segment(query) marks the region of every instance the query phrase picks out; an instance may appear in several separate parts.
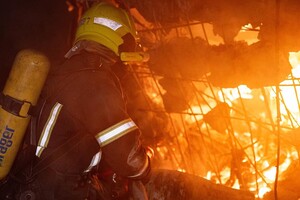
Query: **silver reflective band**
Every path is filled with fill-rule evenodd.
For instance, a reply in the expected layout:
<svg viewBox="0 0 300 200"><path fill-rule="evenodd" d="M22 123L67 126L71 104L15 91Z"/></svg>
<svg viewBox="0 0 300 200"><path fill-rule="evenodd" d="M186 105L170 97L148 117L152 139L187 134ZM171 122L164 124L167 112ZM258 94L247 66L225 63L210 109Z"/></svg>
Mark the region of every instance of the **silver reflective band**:
<svg viewBox="0 0 300 200"><path fill-rule="evenodd" d="M94 155L91 162L89 166L84 172L88 172L101 161L102 153L102 151L99 151L98 153Z"/></svg>
<svg viewBox="0 0 300 200"><path fill-rule="evenodd" d="M105 26L115 31L121 27L122 27L122 24L119 23L110 19L106 18L98 17L94 17L94 23L97 24Z"/></svg>
<svg viewBox="0 0 300 200"><path fill-rule="evenodd" d="M40 157L41 154L43 150L47 147L49 140L51 136L52 131L57 119L61 109L63 105L57 102L52 109L49 117L43 128L42 134L41 134L36 151L36 156Z"/></svg>
<svg viewBox="0 0 300 200"><path fill-rule="evenodd" d="M101 147L102 147L114 141L124 135L138 128L134 122L130 119L126 119L113 126L110 127L99 133L95 136L97 140Z"/></svg>

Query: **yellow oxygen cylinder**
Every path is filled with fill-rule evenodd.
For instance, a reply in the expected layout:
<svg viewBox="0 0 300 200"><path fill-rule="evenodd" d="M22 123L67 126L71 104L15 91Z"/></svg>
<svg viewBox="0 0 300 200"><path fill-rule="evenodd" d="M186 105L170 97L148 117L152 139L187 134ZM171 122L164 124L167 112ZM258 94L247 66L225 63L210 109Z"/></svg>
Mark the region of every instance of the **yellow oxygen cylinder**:
<svg viewBox="0 0 300 200"><path fill-rule="evenodd" d="M24 49L17 54L12 67L10 73L3 90L0 110L0 180L6 177L12 166L22 141L31 117L28 112L31 107L36 105L40 94L43 87L50 67L50 63L47 57L40 52L30 49Z"/></svg>

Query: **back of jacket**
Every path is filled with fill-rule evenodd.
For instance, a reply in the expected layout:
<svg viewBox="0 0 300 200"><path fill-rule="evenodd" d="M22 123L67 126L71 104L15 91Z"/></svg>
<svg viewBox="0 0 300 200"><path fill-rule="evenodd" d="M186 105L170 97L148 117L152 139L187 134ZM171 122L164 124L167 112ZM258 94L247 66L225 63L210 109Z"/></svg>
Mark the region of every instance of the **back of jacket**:
<svg viewBox="0 0 300 200"><path fill-rule="evenodd" d="M68 60L53 73L49 75L43 95L47 98L41 112L37 130L39 136L36 154L40 159L47 157L54 150L76 134L88 135L89 136L71 149L66 149L67 154L55 161L51 167L60 173L67 174L75 174L80 173L88 168L94 155L101 151L101 162L105 162L117 173L123 176L134 177L144 170L148 159L142 146L139 140L140 132L127 114L122 92L116 77L110 70L110 66L103 62L100 55L84 52L72 57ZM114 132L104 135L102 135L110 130L117 130L119 125L123 127L128 124L132 124L120 136L109 138L106 142L104 136L114 134Z"/></svg>

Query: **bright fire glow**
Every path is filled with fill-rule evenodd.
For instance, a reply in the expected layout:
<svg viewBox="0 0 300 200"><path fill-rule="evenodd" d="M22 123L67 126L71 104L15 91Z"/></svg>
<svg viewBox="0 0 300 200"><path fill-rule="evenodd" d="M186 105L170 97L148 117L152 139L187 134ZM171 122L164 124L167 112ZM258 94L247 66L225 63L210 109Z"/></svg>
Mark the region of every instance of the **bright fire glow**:
<svg viewBox="0 0 300 200"><path fill-rule="evenodd" d="M280 109L280 129L283 138L289 135L291 130L299 127L300 117L299 111L300 91L300 82L295 78L300 78L300 52L290 54L290 62L293 67L291 75L279 85L280 93L276 93L275 87L268 87L257 89L250 89L245 85L241 85L236 88L220 88L208 87L206 83L199 82L193 83L195 87L203 93L195 95L195 99L189 100L189 108L181 113L168 113L168 123L172 125L172 130L168 129L168 133L158 131L158 134L168 134L166 139L159 142L153 149L152 155L155 154L152 159L159 159L159 167L176 170L182 172L191 173L200 176L218 184L222 184L237 189L245 189L253 192L257 198L262 198L268 192L273 190L276 175L277 147L277 108L276 103L279 97ZM284 180L292 165L299 159L297 151L293 144L286 143L284 139L279 162L278 173L278 180ZM221 123L224 119L213 119L211 124L207 125L204 120L204 116L217 106L218 101L227 103L230 107L230 118L227 124ZM166 92L156 84L144 78L147 83L147 93L154 105L154 108L163 108L164 101L160 96ZM218 126L225 127L227 130L222 133L213 128ZM166 122L164 127L168 125ZM236 164L234 158L237 159ZM235 150L238 152L231 152Z"/></svg>
<svg viewBox="0 0 300 200"><path fill-rule="evenodd" d="M299 112L300 108L299 106L300 88L300 84L298 80L291 79L293 75L294 79L300 77L300 52L296 53L290 53L290 62L293 67L292 73L288 79L281 82L279 87L280 89L280 109L282 124L291 128L295 128L299 127L300 116ZM269 161L259 156L259 151L255 151L256 155L256 163L262 162L260 171L262 171L265 180L263 182L262 178L257 179L256 182L258 186L258 191L256 195L258 198L262 198L264 194L272 190L272 184L275 180L277 169L273 162L272 167L269 162ZM224 89L218 93L219 98L226 102L231 102L235 101L239 99L253 99L255 90L256 89L252 90L243 85L242 85L237 88L228 89ZM289 166L294 162L292 161L298 160L298 154L295 149L290 152L288 152L285 158L281 163L279 167L279 180L285 178L280 175L288 170ZM276 113L276 98L278 98L275 87L269 87L264 89L269 92L269 98L271 109L269 110L274 111L272 115L275 121ZM251 191L255 191L257 186L249 189ZM223 171L228 174L228 169L226 167ZM275 154L274 156L273 161L277 158ZM260 95L261 100L265 99ZM240 133L236 134L236 136L240 135ZM258 150L256 146L254 150Z"/></svg>

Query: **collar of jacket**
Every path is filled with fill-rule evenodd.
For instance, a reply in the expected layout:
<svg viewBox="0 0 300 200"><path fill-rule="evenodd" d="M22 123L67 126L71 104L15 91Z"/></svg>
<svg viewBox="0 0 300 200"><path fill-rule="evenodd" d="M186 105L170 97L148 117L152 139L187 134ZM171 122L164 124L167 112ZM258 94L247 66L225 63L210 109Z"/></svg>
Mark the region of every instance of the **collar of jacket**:
<svg viewBox="0 0 300 200"><path fill-rule="evenodd" d="M120 58L112 51L106 47L100 44L93 41L83 40L78 42L65 54L67 55L63 56L68 59L75 55L82 53L82 51L86 51L93 54L97 54L101 56L102 57L104 62L113 64L117 62Z"/></svg>

